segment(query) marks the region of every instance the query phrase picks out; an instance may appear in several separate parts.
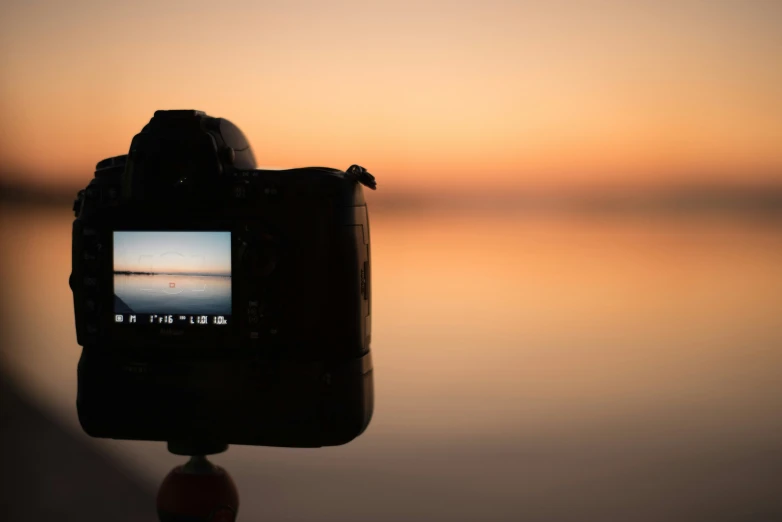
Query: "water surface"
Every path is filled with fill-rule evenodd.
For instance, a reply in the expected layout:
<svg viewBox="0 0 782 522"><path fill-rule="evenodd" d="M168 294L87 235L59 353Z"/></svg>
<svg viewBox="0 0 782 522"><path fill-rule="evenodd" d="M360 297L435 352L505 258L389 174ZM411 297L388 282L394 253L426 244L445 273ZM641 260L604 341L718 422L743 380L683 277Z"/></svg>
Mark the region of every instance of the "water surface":
<svg viewBox="0 0 782 522"><path fill-rule="evenodd" d="M171 274L120 274L114 273L114 294L131 310L114 310L119 313L164 314L188 314L231 315L231 276L214 276Z"/></svg>
<svg viewBox="0 0 782 522"><path fill-rule="evenodd" d="M375 416L366 434L344 447L307 450L235 447L213 459L230 470L241 490L240 520L341 521L709 521L782 520L782 227L777 223L730 218L688 219L565 216L559 215L399 214L375 212L372 217L373 338L376 396ZM69 288L71 215L66 211L6 209L0 219L3 289L0 304L4 343L2 358L30 395L53 418L106 453L117 465L155 485L181 459L168 454L163 444L93 440L80 432L75 412L76 366L81 349L75 341Z"/></svg>

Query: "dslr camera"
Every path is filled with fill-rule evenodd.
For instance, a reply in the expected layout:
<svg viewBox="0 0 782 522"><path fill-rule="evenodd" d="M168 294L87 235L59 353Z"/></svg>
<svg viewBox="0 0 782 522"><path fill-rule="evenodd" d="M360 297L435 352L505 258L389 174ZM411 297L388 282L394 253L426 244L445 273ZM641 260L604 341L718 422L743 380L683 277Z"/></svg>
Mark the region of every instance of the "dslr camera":
<svg viewBox="0 0 782 522"><path fill-rule="evenodd" d="M193 110L158 111L132 140L128 154L101 160L89 185L77 195L72 233L72 271L69 282L73 293L77 339L83 348L78 367L77 413L82 427L90 436L131 440L167 441L172 450L224 447L229 444L293 447L319 447L345 444L363 432L373 413L371 341L371 274L369 219L363 188L376 189L374 177L357 164L344 171L321 167L259 171L245 135L230 121Z"/></svg>

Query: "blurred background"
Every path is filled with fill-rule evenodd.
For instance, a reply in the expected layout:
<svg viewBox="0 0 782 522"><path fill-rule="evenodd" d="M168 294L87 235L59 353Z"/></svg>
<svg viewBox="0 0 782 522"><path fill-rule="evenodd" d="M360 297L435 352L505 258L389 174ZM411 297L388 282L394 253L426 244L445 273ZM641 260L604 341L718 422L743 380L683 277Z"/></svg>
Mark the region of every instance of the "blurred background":
<svg viewBox="0 0 782 522"><path fill-rule="evenodd" d="M167 471L184 460L167 453L165 444L93 440L80 431L75 410L77 346L68 284L73 198L90 180L97 160L122 153L156 109L193 108L230 119L244 129L263 167L363 165L378 177L379 189L369 195L373 240L375 415L367 433L345 447L311 450L234 447L212 460L230 470L240 489L240 520L445 521L782 521L782 1L748 1L392 2L86 1L9 0L0 7L0 454L0 520L155 520L154 493Z"/></svg>

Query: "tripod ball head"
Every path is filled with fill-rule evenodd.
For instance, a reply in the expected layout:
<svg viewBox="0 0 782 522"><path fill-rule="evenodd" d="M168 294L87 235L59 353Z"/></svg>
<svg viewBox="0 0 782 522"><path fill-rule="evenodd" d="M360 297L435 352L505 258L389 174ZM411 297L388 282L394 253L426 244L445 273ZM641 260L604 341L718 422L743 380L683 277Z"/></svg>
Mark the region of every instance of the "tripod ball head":
<svg viewBox="0 0 782 522"><path fill-rule="evenodd" d="M205 456L193 456L186 464L175 468L166 476L158 491L157 502L158 518L162 522L235 522L239 504L238 491L232 479L224 469L209 462Z"/></svg>

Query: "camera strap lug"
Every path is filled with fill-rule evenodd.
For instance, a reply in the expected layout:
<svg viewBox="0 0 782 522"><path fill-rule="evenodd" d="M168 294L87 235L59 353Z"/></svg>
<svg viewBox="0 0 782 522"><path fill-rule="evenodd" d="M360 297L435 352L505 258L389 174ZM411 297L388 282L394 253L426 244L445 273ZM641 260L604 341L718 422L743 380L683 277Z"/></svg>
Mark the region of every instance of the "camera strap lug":
<svg viewBox="0 0 782 522"><path fill-rule="evenodd" d="M372 190L376 190L377 184L374 176L371 174L364 168L358 165L351 165L346 172L345 176L358 182Z"/></svg>

